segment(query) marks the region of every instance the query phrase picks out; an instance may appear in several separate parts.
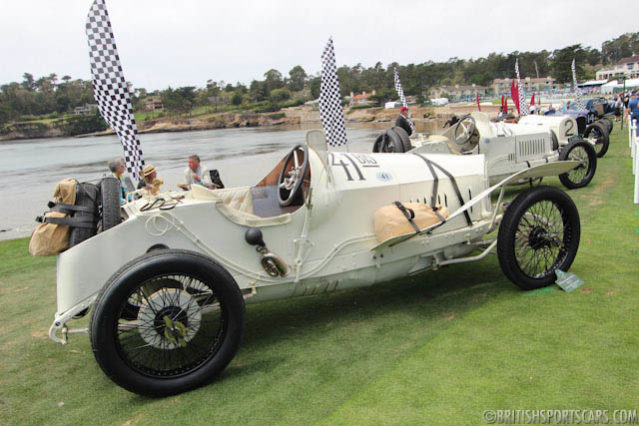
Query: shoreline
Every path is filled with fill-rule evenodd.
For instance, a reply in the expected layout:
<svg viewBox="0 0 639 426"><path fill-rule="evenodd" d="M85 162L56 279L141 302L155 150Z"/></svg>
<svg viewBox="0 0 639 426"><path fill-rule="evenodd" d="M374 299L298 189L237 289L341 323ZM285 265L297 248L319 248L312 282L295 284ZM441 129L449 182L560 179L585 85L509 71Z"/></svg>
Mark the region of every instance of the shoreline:
<svg viewBox="0 0 639 426"><path fill-rule="evenodd" d="M248 127L322 126L319 111L312 107L304 106L286 108L274 113L234 112L214 113L191 117L186 116L164 117L145 120L137 123L138 134L168 133ZM447 119L453 114L464 114L476 110L476 104L438 107L427 107L411 106L410 110L418 131L430 133L437 131L438 123ZM371 124L380 128L385 125L392 126L399 113L399 108L385 109L381 107L368 108L351 110L345 110L344 115L346 124ZM58 129L49 127L39 134L26 134L14 133L0 137L0 143L5 142L32 139L61 138L65 137L82 138L115 135L114 131L110 128L104 131L71 136L63 133ZM481 109L489 113L497 113L498 107L486 106Z"/></svg>

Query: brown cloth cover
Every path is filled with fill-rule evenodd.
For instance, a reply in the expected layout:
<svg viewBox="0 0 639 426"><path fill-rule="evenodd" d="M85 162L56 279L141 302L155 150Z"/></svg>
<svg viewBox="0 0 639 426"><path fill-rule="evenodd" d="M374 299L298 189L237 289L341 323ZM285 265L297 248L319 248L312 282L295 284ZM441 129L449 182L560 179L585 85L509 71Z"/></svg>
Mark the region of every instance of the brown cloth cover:
<svg viewBox="0 0 639 426"><path fill-rule="evenodd" d="M30 238L29 251L32 256L48 256L55 255L67 249L69 244L69 226L50 223L42 223L36 229ZM77 180L69 178L58 183L55 188L53 196L56 203L75 204L76 198L76 188ZM60 212L48 212L43 216L58 218L68 218L67 214Z"/></svg>
<svg viewBox="0 0 639 426"><path fill-rule="evenodd" d="M374 214L374 228L377 239L380 243L392 237L416 232L415 230L404 214L395 204L380 207ZM425 204L417 203L402 203L406 208L414 211L415 216L413 220L420 230L441 222L431 207ZM449 212L447 207L438 206L438 213L445 218L449 218Z"/></svg>

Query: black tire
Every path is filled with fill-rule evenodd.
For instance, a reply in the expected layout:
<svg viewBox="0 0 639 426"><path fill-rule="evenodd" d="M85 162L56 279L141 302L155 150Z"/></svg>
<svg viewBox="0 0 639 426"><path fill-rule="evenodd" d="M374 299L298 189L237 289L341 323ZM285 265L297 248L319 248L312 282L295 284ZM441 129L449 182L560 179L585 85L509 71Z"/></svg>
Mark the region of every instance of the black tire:
<svg viewBox="0 0 639 426"><path fill-rule="evenodd" d="M72 218L85 219L90 216L96 223L97 221L97 211L99 196L99 187L91 183L77 183L76 190L76 198L75 205L85 207L91 207L91 211L75 211ZM90 228L78 227L70 227L69 238L69 247L72 247L95 235L97 229L97 223L95 225Z"/></svg>
<svg viewBox="0 0 639 426"><path fill-rule="evenodd" d="M558 151L559 149L559 142L556 134L555 131L551 130L550 133L551 133L552 147L553 151Z"/></svg>
<svg viewBox="0 0 639 426"><path fill-rule="evenodd" d="M373 146L373 153L384 152L383 148L387 142L387 138L386 133L385 131L378 135Z"/></svg>
<svg viewBox="0 0 639 426"><path fill-rule="evenodd" d="M401 153L406 152L404 144L401 139L401 136L393 129L397 129L397 127L393 127L388 129L378 136L375 143L374 147L373 152L388 153Z"/></svg>
<svg viewBox="0 0 639 426"><path fill-rule="evenodd" d="M106 177L101 180L100 185L101 213L101 230L105 231L117 225L121 222L120 205L120 194L121 192L120 183L118 179L114 177Z"/></svg>
<svg viewBox="0 0 639 426"><path fill-rule="evenodd" d="M607 126L608 135L610 135L611 134L614 127L614 125L613 120L608 117L604 117L599 120L602 122Z"/></svg>
<svg viewBox="0 0 639 426"><path fill-rule="evenodd" d="M498 234L497 251L501 269L510 281L522 289L527 290L548 286L556 280L555 270L567 271L573 263L578 250L580 235L580 221L577 209L571 198L565 193L557 188L545 186L537 186L523 192L508 206L501 223Z"/></svg>
<svg viewBox="0 0 639 426"><path fill-rule="evenodd" d="M123 388L139 394L156 397L179 393L207 384L229 364L239 348L245 316L244 299L233 277L221 266L206 256L191 251L170 249L146 254L126 264L111 277L97 297L90 324L91 345L97 362L108 377ZM139 312L133 322L125 317L125 310L132 298L136 298L140 304Z"/></svg>
<svg viewBox="0 0 639 426"><path fill-rule="evenodd" d="M411 150L413 148L410 139L409 135L406 131L406 130L401 127L397 126L395 126L391 128L400 138L403 148L403 152L407 152Z"/></svg>
<svg viewBox="0 0 639 426"><path fill-rule="evenodd" d="M574 140L560 152L560 161L573 160L581 161L581 165L570 171L559 175L559 179L564 186L569 189L574 189L581 188L589 184L595 175L597 164L597 156L595 150L588 142L581 140Z"/></svg>
<svg viewBox="0 0 639 426"><path fill-rule="evenodd" d="M607 151L609 147L609 133L606 128L604 124L596 122L587 127L584 133L584 139L592 138L595 143L594 147L596 154L599 158L603 157Z"/></svg>

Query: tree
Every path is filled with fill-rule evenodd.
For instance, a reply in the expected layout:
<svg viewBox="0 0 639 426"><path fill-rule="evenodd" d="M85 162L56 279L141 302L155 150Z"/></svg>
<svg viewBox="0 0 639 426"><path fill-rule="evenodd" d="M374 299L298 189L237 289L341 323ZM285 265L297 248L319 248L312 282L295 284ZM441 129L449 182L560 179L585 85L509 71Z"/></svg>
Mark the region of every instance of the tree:
<svg viewBox="0 0 639 426"><path fill-rule="evenodd" d="M578 79L580 75L583 77L583 64L585 63L586 53L579 43L577 44L553 51L551 62L551 68L553 77L560 83L572 82L572 77L571 64L573 59L575 59L576 65L576 72Z"/></svg>
<svg viewBox="0 0 639 426"><path fill-rule="evenodd" d="M288 88L292 91L299 91L303 89L305 81L306 81L307 75L304 69L299 65L297 65L290 70L289 73L290 78L288 82Z"/></svg>
<svg viewBox="0 0 639 426"><path fill-rule="evenodd" d="M316 77L312 79L311 80L310 89L312 98L315 99L319 98L320 94L321 83L321 79L320 77Z"/></svg>
<svg viewBox="0 0 639 426"><path fill-rule="evenodd" d="M22 87L29 91L35 91L35 81L33 75L25 72L23 76L24 81L22 83Z"/></svg>
<svg viewBox="0 0 639 426"><path fill-rule="evenodd" d="M195 87L191 86L186 86L175 89L169 88L161 92L161 98L165 108L170 111L184 113L192 110L196 97L195 91Z"/></svg>
<svg viewBox="0 0 639 426"><path fill-rule="evenodd" d="M240 91L235 91L231 99L231 103L234 105L241 105L243 100L242 93L241 95Z"/></svg>
<svg viewBox="0 0 639 426"><path fill-rule="evenodd" d="M261 82L256 80L253 80L250 85L249 91L250 97L253 102L259 102L265 100L267 97L269 92L266 90L266 86L265 82Z"/></svg>
<svg viewBox="0 0 639 426"><path fill-rule="evenodd" d="M272 90L281 88L285 85L282 79L282 74L278 71L274 69L271 69L264 74L266 80L264 81L266 93L270 93Z"/></svg>
<svg viewBox="0 0 639 426"><path fill-rule="evenodd" d="M275 89L270 92L269 98L271 102L276 103L281 102L287 100L291 98L291 92L285 88L280 88L282 89Z"/></svg>
<svg viewBox="0 0 639 426"><path fill-rule="evenodd" d="M629 57L634 53L639 53L639 32L634 33L627 33L620 36L615 39L607 41L602 44L601 56L604 64L614 64L625 57Z"/></svg>

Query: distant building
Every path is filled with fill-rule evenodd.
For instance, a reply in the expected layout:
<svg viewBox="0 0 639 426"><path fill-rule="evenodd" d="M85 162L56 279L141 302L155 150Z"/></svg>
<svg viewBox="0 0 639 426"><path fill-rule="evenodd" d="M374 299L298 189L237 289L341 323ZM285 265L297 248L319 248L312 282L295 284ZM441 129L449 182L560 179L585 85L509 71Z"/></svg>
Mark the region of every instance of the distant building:
<svg viewBox="0 0 639 426"><path fill-rule="evenodd" d="M457 98L472 97L477 94L482 96L487 94L488 88L484 86L474 84L470 85L461 85L457 84L453 86L449 86L445 85L432 88L429 93L430 98L437 98L450 97Z"/></svg>
<svg viewBox="0 0 639 426"><path fill-rule="evenodd" d="M602 69L596 72L596 80L608 79L612 79L626 76L625 77L630 79L639 77L639 55L633 54L634 56L623 58L612 67Z"/></svg>
<svg viewBox="0 0 639 426"><path fill-rule="evenodd" d="M529 93L534 92L548 91L557 89L558 87L554 78L549 76L542 78L534 78L528 77L521 79L521 84L525 91ZM492 85L493 93L497 95L506 94L510 94L511 87L513 79L509 78L504 79L494 79Z"/></svg>
<svg viewBox="0 0 639 426"><path fill-rule="evenodd" d="M162 111L163 109L163 105L162 101L158 98L153 98L145 102L145 110L153 112L158 111Z"/></svg>
<svg viewBox="0 0 639 426"><path fill-rule="evenodd" d="M361 92L363 93L355 95L351 91L349 105L353 106L354 105L365 105L372 104L373 102L370 98L377 93L374 89L372 93Z"/></svg>
<svg viewBox="0 0 639 426"><path fill-rule="evenodd" d="M74 110L74 114L77 115L86 115L91 114L98 108L98 104L86 104L83 106L75 107Z"/></svg>

